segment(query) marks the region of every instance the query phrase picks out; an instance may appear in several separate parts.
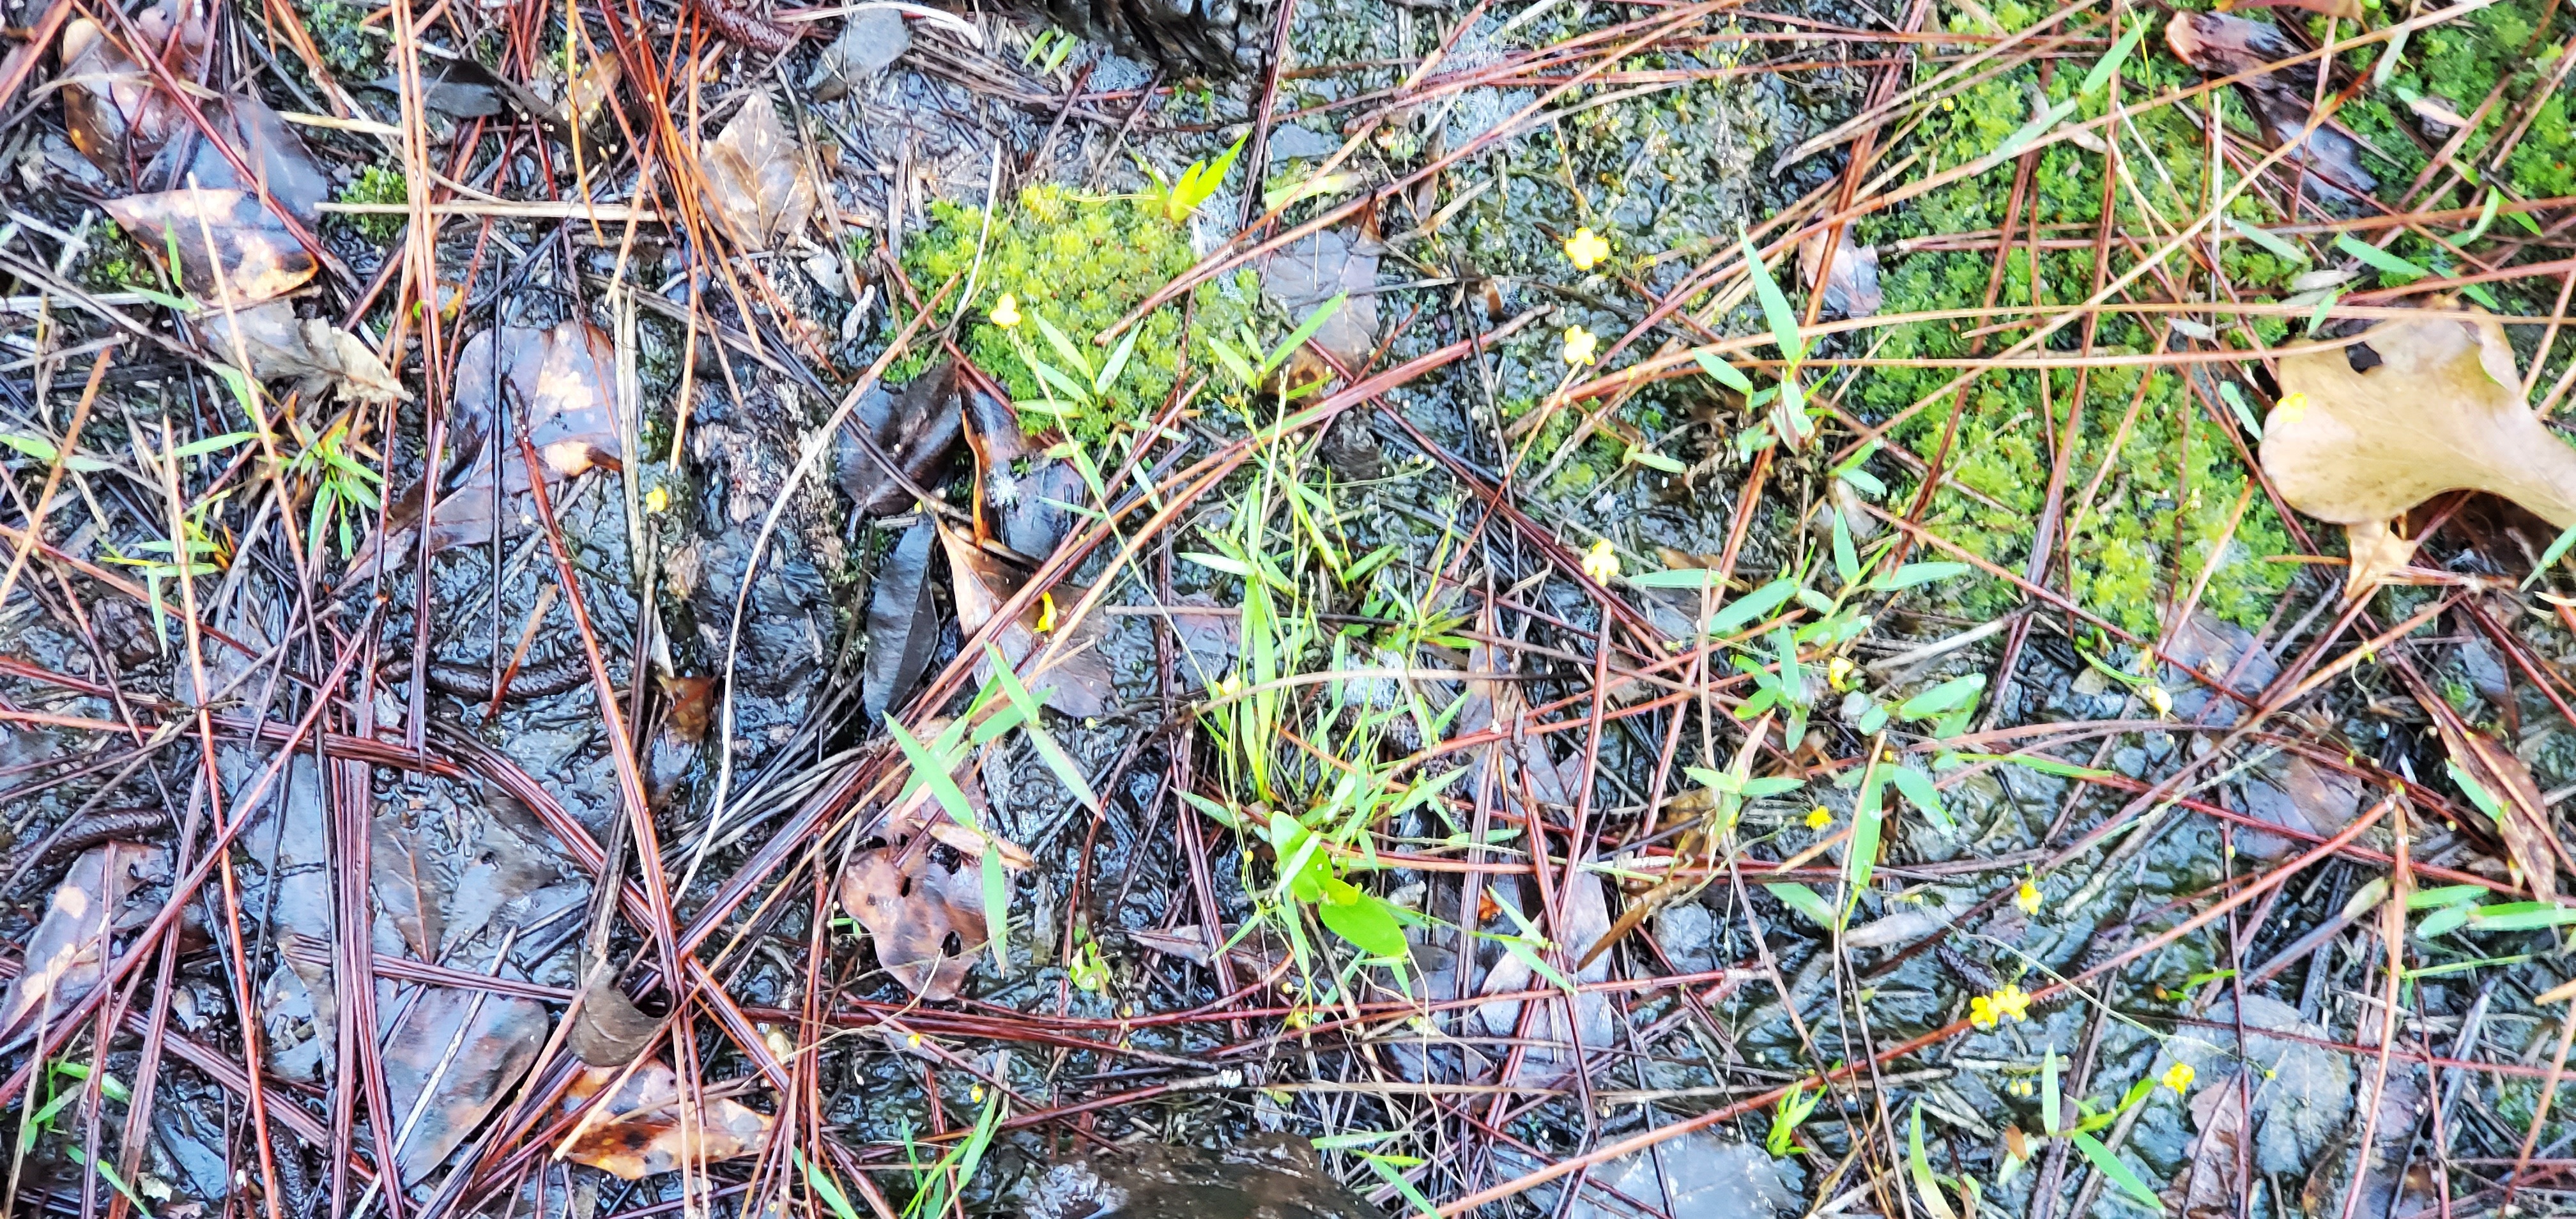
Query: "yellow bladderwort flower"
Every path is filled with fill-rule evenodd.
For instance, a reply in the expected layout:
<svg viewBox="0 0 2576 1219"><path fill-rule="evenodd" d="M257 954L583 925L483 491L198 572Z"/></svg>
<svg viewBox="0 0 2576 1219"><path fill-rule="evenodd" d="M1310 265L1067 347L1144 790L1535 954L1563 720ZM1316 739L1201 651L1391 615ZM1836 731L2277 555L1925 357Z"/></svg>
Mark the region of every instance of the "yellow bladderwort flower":
<svg viewBox="0 0 2576 1219"><path fill-rule="evenodd" d="M1587 550L1581 561L1581 570L1596 583L1606 584L1620 573L1620 560L1609 540L1603 537Z"/></svg>
<svg viewBox="0 0 2576 1219"><path fill-rule="evenodd" d="M1570 326L1563 333L1563 359L1568 365L1578 367L1592 365L1597 360L1598 338L1582 326Z"/></svg>
<svg viewBox="0 0 2576 1219"><path fill-rule="evenodd" d="M2013 899L2016 906L2026 915L2036 915L2042 901L2042 894L2030 878L2026 878L2020 884Z"/></svg>
<svg viewBox="0 0 2576 1219"><path fill-rule="evenodd" d="M992 323L1005 329L1015 328L1023 319L1014 294L1006 293L999 298L989 315Z"/></svg>
<svg viewBox="0 0 2576 1219"><path fill-rule="evenodd" d="M2172 711L2172 699L2170 693L2158 684L2151 683L2142 687L2140 692L2143 699L2159 719L2169 717Z"/></svg>
<svg viewBox="0 0 2576 1219"><path fill-rule="evenodd" d="M1578 271L1588 271L1610 255L1610 247L1606 240L1595 233L1587 227L1579 227L1563 244L1564 252Z"/></svg>
<svg viewBox="0 0 2576 1219"><path fill-rule="evenodd" d="M2294 392L2282 397L2276 404L2271 417L2276 424L2295 423L2308 410L2310 403L2308 397L2302 392Z"/></svg>
<svg viewBox="0 0 2576 1219"><path fill-rule="evenodd" d="M1828 662L1827 673L1829 685L1838 691L1847 690L1850 685L1855 668L1854 664L1848 657L1837 655Z"/></svg>
<svg viewBox="0 0 2576 1219"><path fill-rule="evenodd" d="M1823 830L1832 823L1832 814L1824 805L1817 805L1810 810L1805 819L1808 827L1812 830Z"/></svg>
<svg viewBox="0 0 2576 1219"><path fill-rule="evenodd" d="M2185 1095L2195 1076L2195 1070L2187 1063L2177 1061L2161 1077L2160 1082L2180 1095Z"/></svg>
<svg viewBox="0 0 2576 1219"><path fill-rule="evenodd" d="M1041 634L1050 633L1055 629L1056 619L1056 608L1051 592L1042 593L1041 613L1034 630Z"/></svg>
<svg viewBox="0 0 2576 1219"><path fill-rule="evenodd" d="M667 511L669 504L669 494L666 487L656 486L647 491L644 498L644 505L647 512L657 514Z"/></svg>
<svg viewBox="0 0 2576 1219"><path fill-rule="evenodd" d="M2007 984L1991 994L1975 996L1971 1001L1971 1023L1981 1029L1992 1029L2003 1019L2026 1020L2030 997L2015 984Z"/></svg>

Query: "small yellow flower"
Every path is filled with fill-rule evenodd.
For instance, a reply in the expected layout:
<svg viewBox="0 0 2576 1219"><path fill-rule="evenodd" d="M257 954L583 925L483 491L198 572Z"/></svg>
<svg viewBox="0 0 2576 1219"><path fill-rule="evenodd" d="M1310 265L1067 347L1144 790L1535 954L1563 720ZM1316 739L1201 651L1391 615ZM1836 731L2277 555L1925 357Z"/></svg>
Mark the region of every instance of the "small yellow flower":
<svg viewBox="0 0 2576 1219"><path fill-rule="evenodd" d="M1992 1029L2003 1019L2026 1020L2030 997L2015 984L2007 984L1991 994L1975 996L1971 1001L1971 1023L1981 1029Z"/></svg>
<svg viewBox="0 0 2576 1219"><path fill-rule="evenodd" d="M667 511L669 504L669 494L666 487L656 486L647 491L644 498L644 505L648 513L658 514Z"/></svg>
<svg viewBox="0 0 2576 1219"><path fill-rule="evenodd" d="M2271 417L2276 425L2295 423L2304 415L2310 404L2308 397L2302 392L2292 392L2278 400Z"/></svg>
<svg viewBox="0 0 2576 1219"><path fill-rule="evenodd" d="M1578 367L1592 365L1597 360L1598 338L1582 326L1570 326L1563 333L1563 359L1568 365Z"/></svg>
<svg viewBox="0 0 2576 1219"><path fill-rule="evenodd" d="M1243 688L1243 683L1239 674L1229 673L1217 681L1215 688L1218 696L1230 698L1240 693Z"/></svg>
<svg viewBox="0 0 2576 1219"><path fill-rule="evenodd" d="M1828 683L1838 691L1849 689L1856 666L1848 657L1837 655L1829 661L1827 669Z"/></svg>
<svg viewBox="0 0 2576 1219"><path fill-rule="evenodd" d="M922 1036L918 1033L912 1033L907 1035L906 1042L907 1047L912 1048L918 1048L922 1043Z"/></svg>
<svg viewBox="0 0 2576 1219"><path fill-rule="evenodd" d="M1805 819L1808 827L1812 830L1823 830L1832 823L1832 814L1825 806L1817 805L1810 810Z"/></svg>
<svg viewBox="0 0 2576 1219"><path fill-rule="evenodd" d="M970 1088L970 1100L975 1103L982 1103L985 1095L984 1088L979 1084Z"/></svg>
<svg viewBox="0 0 2576 1219"><path fill-rule="evenodd" d="M2042 902L2042 894L2031 879L2026 878L2019 886L2014 897L2014 904L2026 915L2036 915Z"/></svg>
<svg viewBox="0 0 2576 1219"><path fill-rule="evenodd" d="M2141 696L2158 718L2168 718L2172 711L2172 699L2170 693L2159 685L2150 683L2141 688Z"/></svg>
<svg viewBox="0 0 2576 1219"><path fill-rule="evenodd" d="M1040 618L1035 625L1035 631L1040 634L1051 633L1056 627L1056 607L1051 592L1042 593Z"/></svg>
<svg viewBox="0 0 2576 1219"><path fill-rule="evenodd" d="M1608 538L1602 538L1587 550L1581 561L1581 569L1586 575L1597 583L1605 584L1620 574L1620 560Z"/></svg>
<svg viewBox="0 0 2576 1219"><path fill-rule="evenodd" d="M2176 1061L2161 1077L2161 1083L2170 1088L2179 1095L2185 1095L2195 1076L2194 1069L2187 1063Z"/></svg>
<svg viewBox="0 0 2576 1219"><path fill-rule="evenodd" d="M999 298L989 315L992 323L1005 329L1015 328L1023 320L1014 294L1006 293Z"/></svg>
<svg viewBox="0 0 2576 1219"><path fill-rule="evenodd" d="M1581 227L1563 243L1564 252L1578 271L1588 271L1610 255L1608 242L1587 227Z"/></svg>

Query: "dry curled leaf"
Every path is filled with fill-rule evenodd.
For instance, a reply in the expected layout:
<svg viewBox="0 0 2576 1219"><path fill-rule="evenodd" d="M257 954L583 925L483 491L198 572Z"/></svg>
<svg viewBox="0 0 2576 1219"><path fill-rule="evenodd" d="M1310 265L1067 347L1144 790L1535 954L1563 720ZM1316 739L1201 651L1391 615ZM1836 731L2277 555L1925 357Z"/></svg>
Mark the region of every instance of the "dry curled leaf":
<svg viewBox="0 0 2576 1219"><path fill-rule="evenodd" d="M698 1097L695 1113L683 1113L684 1100L675 1074L667 1064L657 1060L637 1068L574 1131L558 1153L560 1157L631 1180L678 1169L685 1163L697 1167L754 1154L762 1145L775 1120L727 1097ZM621 1068L593 1066L575 1078L566 1095L563 1111L571 1114L591 1105L621 1075Z"/></svg>
<svg viewBox="0 0 2576 1219"><path fill-rule="evenodd" d="M593 967L585 977L579 995L580 1007L566 1033L566 1045L586 1064L593 1067L622 1068L646 1050L662 1022L641 1012L617 984L617 969L604 959Z"/></svg>
<svg viewBox="0 0 2576 1219"><path fill-rule="evenodd" d="M157 847L127 842L108 842L79 855L53 891L46 912L26 943L21 971L0 997L0 1044L13 1040L36 1025L39 1016L57 1013L86 996L104 974L109 960L111 934L118 917L138 883L156 870L163 854Z"/></svg>
<svg viewBox="0 0 2576 1219"><path fill-rule="evenodd" d="M817 190L798 143L781 122L766 92L754 92L740 111L699 154L711 209L722 218L735 241L747 249L764 249L801 231L818 203Z"/></svg>
<svg viewBox="0 0 2576 1219"><path fill-rule="evenodd" d="M924 999L938 1001L955 998L986 938L980 875L973 866L952 867L936 858L933 850L889 847L858 852L842 872L837 885L840 903L871 935L879 963L902 984Z"/></svg>
<svg viewBox="0 0 2576 1219"><path fill-rule="evenodd" d="M2511 348L2499 324L2482 316L2475 322L2446 318L2399 318L2373 325L2347 346L2288 355L2278 363L2283 397L2267 422L2259 453L2265 472L2291 506L2315 518L2347 526L2354 547L2349 587L2360 592L2403 561L2412 546L2387 533L2384 523L2436 494L2453 490L2481 490L2509 499L2561 528L2576 524L2576 453L2524 404Z"/></svg>
<svg viewBox="0 0 2576 1219"><path fill-rule="evenodd" d="M247 359L252 377L265 381L293 378L308 399L328 388L337 388L351 402L386 405L411 400L397 378L365 341L320 319L299 319L291 302L274 300L246 309L207 315L208 345L218 359Z"/></svg>

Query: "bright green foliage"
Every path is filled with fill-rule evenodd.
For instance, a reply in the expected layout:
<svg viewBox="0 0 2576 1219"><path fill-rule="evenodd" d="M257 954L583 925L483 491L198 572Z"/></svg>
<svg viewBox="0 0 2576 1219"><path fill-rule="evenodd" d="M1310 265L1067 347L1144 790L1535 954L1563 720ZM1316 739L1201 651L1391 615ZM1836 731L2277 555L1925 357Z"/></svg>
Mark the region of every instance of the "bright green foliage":
<svg viewBox="0 0 2576 1219"><path fill-rule="evenodd" d="M366 166L339 194L338 201L345 203L372 204L401 204L408 200L407 177L398 169L379 164ZM390 214L356 214L345 218L358 231L379 242L388 242L398 235L406 221L406 217Z"/></svg>
<svg viewBox="0 0 2576 1219"><path fill-rule="evenodd" d="M326 68L345 81L363 81L382 60L383 43L363 29L369 6L340 0L317 0L307 9L305 23Z"/></svg>
<svg viewBox="0 0 2576 1219"><path fill-rule="evenodd" d="M1013 294L1023 317L1041 317L1083 345L1196 261L1186 228L1165 220L1153 205L1129 198L1088 198L1052 184L1027 189L991 229L964 345L969 356L1020 401L1054 397L1020 358L1013 334L991 323L988 308L1003 293ZM1075 435L1092 441L1162 405L1174 384L1183 314L1178 301L1141 321L1133 357L1107 399L1068 421ZM981 209L934 202L931 229L905 243L905 270L926 291L972 268L984 219ZM1247 316L1253 285L1239 282L1207 285L1196 293L1194 334L1228 333ZM1203 342L1193 343L1191 364L1213 366ZM1041 343L1036 326L1017 327L1024 342ZM1049 415L1033 413L1026 420L1033 428L1053 422ZM898 367L888 379L900 380L915 370Z"/></svg>

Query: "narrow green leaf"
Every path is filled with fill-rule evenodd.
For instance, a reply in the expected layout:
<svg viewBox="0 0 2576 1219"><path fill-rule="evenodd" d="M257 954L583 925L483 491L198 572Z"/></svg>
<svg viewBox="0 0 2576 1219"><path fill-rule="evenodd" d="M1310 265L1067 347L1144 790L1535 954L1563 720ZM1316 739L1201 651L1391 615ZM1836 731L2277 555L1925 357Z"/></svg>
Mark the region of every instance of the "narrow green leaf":
<svg viewBox="0 0 2576 1219"><path fill-rule="evenodd" d="M1211 335L1205 340L1221 365L1240 382L1248 387L1258 388L1260 376L1245 357L1221 339Z"/></svg>
<svg viewBox="0 0 2576 1219"><path fill-rule="evenodd" d="M2451 777L2473 804L2501 826L2505 823L2506 812L2501 802L2487 787L2452 760L2446 760L2445 765Z"/></svg>
<svg viewBox="0 0 2576 1219"><path fill-rule="evenodd" d="M1986 678L1980 673L1972 673L1946 682L1912 696L1897 707L1894 714L1899 718L1917 720L1932 718L1959 707L1971 705L1984 688Z"/></svg>
<svg viewBox="0 0 2576 1219"><path fill-rule="evenodd" d="M1320 305L1281 341L1264 363L1264 374L1282 367L1301 348L1346 304L1349 295L1345 292L1337 294Z"/></svg>
<svg viewBox="0 0 2576 1219"><path fill-rule="evenodd" d="M186 459L226 449L257 438L256 432L236 431L183 444L172 450L169 456L175 459ZM351 471L374 478L382 478L376 472L359 467Z"/></svg>
<svg viewBox="0 0 2576 1219"><path fill-rule="evenodd" d="M2003 160L2018 154L2026 147L2048 133L2075 110L2078 101L2070 98L2039 110L2029 121L2009 135L1989 156L1989 160Z"/></svg>
<svg viewBox="0 0 2576 1219"><path fill-rule="evenodd" d="M1937 1178L1930 1165L1923 1138L1923 1102L1918 1098L1912 1107L1908 1135L1908 1160L1910 1173L1917 1193L1934 1219L1956 1219L1956 1213L1941 1192Z"/></svg>
<svg viewBox="0 0 2576 1219"><path fill-rule="evenodd" d="M2134 50L2152 24L2143 20L2133 23L2103 58L2098 61L2084 79L2079 89L2079 96L2090 96L2100 92L2107 86L2113 74Z"/></svg>
<svg viewBox="0 0 2576 1219"><path fill-rule="evenodd" d="M1726 606L1711 618L1707 630L1708 635L1720 637L1731 635L1773 613L1794 594L1798 586L1786 577L1769 583Z"/></svg>
<svg viewBox="0 0 2576 1219"><path fill-rule="evenodd" d="M2415 934L2422 939L2432 939L2454 932L2468 923L2474 908L2463 904L2436 909L2419 920Z"/></svg>
<svg viewBox="0 0 2576 1219"><path fill-rule="evenodd" d="M2497 217L2502 197L2500 191L2490 187L2487 199L2475 224L2452 240L2454 244L2464 246L2482 237Z"/></svg>
<svg viewBox="0 0 2576 1219"><path fill-rule="evenodd" d="M2576 547L2576 526L2571 526L2559 534L2542 554L2532 571L2522 583L2521 587L2527 589L2562 558L2572 547Z"/></svg>
<svg viewBox="0 0 2576 1219"><path fill-rule="evenodd" d="M1754 386L1744 374L1711 352L1704 350L1695 350L1692 354L1695 361L1705 373L1726 387L1740 393L1749 395L1754 392Z"/></svg>
<svg viewBox="0 0 2576 1219"><path fill-rule="evenodd" d="M845 1194L834 1181L817 1166L807 1159L799 1148L790 1147L791 1154L804 1175L809 1187L832 1211L836 1219L861 1219Z"/></svg>
<svg viewBox="0 0 2576 1219"><path fill-rule="evenodd" d="M1841 511L1833 511L1832 516L1832 546L1837 572L1846 588L1860 581L1863 572L1848 524Z"/></svg>
<svg viewBox="0 0 2576 1219"><path fill-rule="evenodd" d="M2243 237L2278 257L2296 263L2306 263L2313 261L2304 249L2278 235L2230 216L2227 222L2233 230Z"/></svg>
<svg viewBox="0 0 2576 1219"><path fill-rule="evenodd" d="M989 943L998 973L1006 978L1010 971L1008 926L1009 882L997 849L986 849L980 859L981 892Z"/></svg>
<svg viewBox="0 0 2576 1219"><path fill-rule="evenodd" d="M2074 779L2102 779L2115 777L2115 772L2079 766L2041 755L2018 754L1961 753L1954 756L1964 761L2020 765L2044 773Z"/></svg>
<svg viewBox="0 0 2576 1219"><path fill-rule="evenodd" d="M2409 895L2405 907L2411 910L2439 908L2475 903L2491 892L2483 885L2461 884L2418 890Z"/></svg>
<svg viewBox="0 0 2576 1219"><path fill-rule="evenodd" d="M1836 921L1832 907L1824 898L1807 885L1795 882L1768 883L1764 887L1778 899L1822 928L1831 929Z"/></svg>
<svg viewBox="0 0 2576 1219"><path fill-rule="evenodd" d="M1959 562L1935 561L1905 564L1878 581L1875 586L1883 591L1899 591L1925 584L1954 578L1968 574L1975 570L1971 565Z"/></svg>
<svg viewBox="0 0 2576 1219"><path fill-rule="evenodd" d="M1093 383L1094 396L1106 396L1133 354L1135 345L1142 333L1141 327L1130 330L1123 340L1115 347Z"/></svg>
<svg viewBox="0 0 2576 1219"><path fill-rule="evenodd" d="M1802 359L1806 353L1799 316L1774 280L1748 235L1741 239L1740 246L1762 308L1783 359L1793 364Z"/></svg>
<svg viewBox="0 0 2576 1219"><path fill-rule="evenodd" d="M1850 839L1845 855L1846 892L1842 909L1845 916L1857 904L1873 873L1882 831L1884 775L1873 765L1856 800Z"/></svg>
<svg viewBox="0 0 2576 1219"><path fill-rule="evenodd" d="M2077 1133L2071 1139L2082 1153L2106 1176L2149 1210L2162 1214L2162 1204L2155 1192L2124 1162L2098 1140L2088 1134Z"/></svg>
<svg viewBox="0 0 2576 1219"><path fill-rule="evenodd" d="M1085 381L1093 375L1093 369L1088 359L1068 336L1042 315L1032 312L1031 316L1050 346L1065 363L1079 371Z"/></svg>
<svg viewBox="0 0 2576 1219"><path fill-rule="evenodd" d="M1039 700L1022 682L997 647L989 643L986 647L995 681L1019 712L1026 737L1059 780L1084 808L1097 814L1101 811L1100 802L1090 787L1078 763L1056 742L1043 726Z"/></svg>
<svg viewBox="0 0 2576 1219"><path fill-rule="evenodd" d="M2534 930L2576 923L2576 907L2567 907L2544 902L2516 902L2474 908L2470 913L2470 922L2477 930L2501 932Z"/></svg>
<svg viewBox="0 0 2576 1219"><path fill-rule="evenodd" d="M2041 1089L2043 1135L2053 1136L2060 1132L2061 1089L2059 1082L2059 1062L2052 1048L2044 1053Z"/></svg>
<svg viewBox="0 0 2576 1219"><path fill-rule="evenodd" d="M2432 274L2429 270L2412 262L2359 240L2349 233L2337 235L2336 247L2364 264L2384 273L2414 279L2424 278Z"/></svg>
<svg viewBox="0 0 2576 1219"><path fill-rule="evenodd" d="M1945 833L1956 833L1958 826L1943 808L1936 785L1929 775L1903 766L1890 767L1890 779L1905 799L1930 817Z"/></svg>
<svg viewBox="0 0 2576 1219"><path fill-rule="evenodd" d="M977 821L971 805L951 774L952 764L938 757L916 740L890 712L884 716L891 736L909 763L913 774L904 789L907 795L918 785L927 785L934 798L957 823L980 832L983 828Z"/></svg>
<svg viewBox="0 0 2576 1219"><path fill-rule="evenodd" d="M2262 438L2263 430L2259 420L2234 381L2221 381L2219 385L2220 396L2235 416L2247 435L2257 440Z"/></svg>

